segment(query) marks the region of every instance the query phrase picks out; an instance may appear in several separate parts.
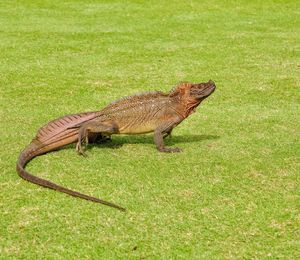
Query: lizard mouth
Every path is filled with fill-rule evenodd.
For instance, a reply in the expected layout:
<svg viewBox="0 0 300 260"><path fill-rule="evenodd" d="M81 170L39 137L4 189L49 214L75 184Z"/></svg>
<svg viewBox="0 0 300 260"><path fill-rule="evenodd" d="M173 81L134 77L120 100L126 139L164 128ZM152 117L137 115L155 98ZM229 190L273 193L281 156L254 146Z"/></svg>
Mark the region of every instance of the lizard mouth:
<svg viewBox="0 0 300 260"><path fill-rule="evenodd" d="M211 86L208 86L204 89L201 91L200 91L199 95L202 96L200 95L205 96L212 94L215 90L216 86L215 88L215 85Z"/></svg>

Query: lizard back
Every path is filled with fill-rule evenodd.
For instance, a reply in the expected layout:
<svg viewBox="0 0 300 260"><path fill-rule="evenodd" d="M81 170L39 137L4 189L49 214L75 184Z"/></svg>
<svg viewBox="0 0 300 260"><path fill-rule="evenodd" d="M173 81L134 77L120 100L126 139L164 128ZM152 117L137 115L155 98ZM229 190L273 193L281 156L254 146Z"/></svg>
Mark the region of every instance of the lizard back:
<svg viewBox="0 0 300 260"><path fill-rule="evenodd" d="M149 92L131 96L123 98L112 103L107 106L101 110L102 115L95 119L95 121L113 121L117 123L119 129L119 133L124 134L131 134L146 133L154 131L154 130L161 121L163 117L164 119L168 114L165 110L170 110L171 102L169 95L162 92Z"/></svg>

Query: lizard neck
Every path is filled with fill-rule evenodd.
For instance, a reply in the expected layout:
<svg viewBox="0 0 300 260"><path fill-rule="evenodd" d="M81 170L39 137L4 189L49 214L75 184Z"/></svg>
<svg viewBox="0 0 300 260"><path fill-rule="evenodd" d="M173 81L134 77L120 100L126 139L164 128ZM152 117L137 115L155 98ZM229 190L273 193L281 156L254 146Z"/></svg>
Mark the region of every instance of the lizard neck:
<svg viewBox="0 0 300 260"><path fill-rule="evenodd" d="M201 101L195 100L191 100L182 96L179 96L172 98L172 106L176 113L184 119L196 111L196 107L201 103Z"/></svg>

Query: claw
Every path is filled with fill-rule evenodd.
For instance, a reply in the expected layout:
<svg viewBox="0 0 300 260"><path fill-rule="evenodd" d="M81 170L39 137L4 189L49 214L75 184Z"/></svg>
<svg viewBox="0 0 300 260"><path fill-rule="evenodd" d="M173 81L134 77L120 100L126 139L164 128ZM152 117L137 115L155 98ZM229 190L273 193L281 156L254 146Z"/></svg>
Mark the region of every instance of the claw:
<svg viewBox="0 0 300 260"><path fill-rule="evenodd" d="M82 148L81 141L78 141L76 145L76 151L77 151L79 155L81 155L85 157L87 156L83 149Z"/></svg>
<svg viewBox="0 0 300 260"><path fill-rule="evenodd" d="M80 130L78 136L78 141L76 145L76 149L79 154L85 156L86 156L86 155L82 147L82 143L83 144L85 145L88 144L88 136L87 132L85 128L81 129Z"/></svg>

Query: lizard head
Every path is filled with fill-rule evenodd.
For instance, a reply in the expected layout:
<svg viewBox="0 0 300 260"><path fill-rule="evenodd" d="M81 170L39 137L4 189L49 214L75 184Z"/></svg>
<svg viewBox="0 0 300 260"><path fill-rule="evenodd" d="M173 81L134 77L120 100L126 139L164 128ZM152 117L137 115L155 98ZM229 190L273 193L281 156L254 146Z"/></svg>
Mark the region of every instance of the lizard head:
<svg viewBox="0 0 300 260"><path fill-rule="evenodd" d="M216 88L215 83L211 80L207 81L209 82L203 83L182 83L177 86L173 89L169 95L172 99L176 100L176 102L180 104L184 104L184 116L186 117L191 114L195 112L196 108L202 101L213 93Z"/></svg>
<svg viewBox="0 0 300 260"><path fill-rule="evenodd" d="M207 81L209 82L203 83L190 84L189 89L189 93L188 93L191 99L192 98L201 101L206 98L213 93L216 88L215 83L211 80Z"/></svg>
<svg viewBox="0 0 300 260"><path fill-rule="evenodd" d="M216 88L216 87L215 83L211 80L207 81L209 82L199 83L182 83L175 87L171 92L171 97L178 96L179 96L188 100L201 102L203 100L213 93Z"/></svg>

